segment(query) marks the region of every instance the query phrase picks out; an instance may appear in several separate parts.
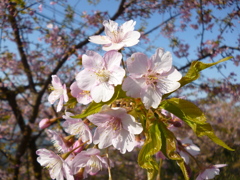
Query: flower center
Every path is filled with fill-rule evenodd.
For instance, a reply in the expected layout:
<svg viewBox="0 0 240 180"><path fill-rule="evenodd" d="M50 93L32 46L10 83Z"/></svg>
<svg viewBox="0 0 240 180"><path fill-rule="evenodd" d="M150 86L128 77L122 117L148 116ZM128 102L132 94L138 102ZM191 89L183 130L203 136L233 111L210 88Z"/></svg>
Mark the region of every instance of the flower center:
<svg viewBox="0 0 240 180"><path fill-rule="evenodd" d="M108 126L110 126L114 131L118 131L122 129L122 126L121 119L116 117L112 117L110 121L108 122Z"/></svg>
<svg viewBox="0 0 240 180"><path fill-rule="evenodd" d="M78 135L79 138L83 133L84 131L84 123L82 122L78 122L80 123L76 123L69 126L69 130L70 128L72 132L70 132L74 135Z"/></svg>
<svg viewBox="0 0 240 180"><path fill-rule="evenodd" d="M146 84L149 85L155 86L157 84L157 80L160 78L158 76L160 75L157 73L149 73L149 74L144 76L146 80Z"/></svg>
<svg viewBox="0 0 240 180"><path fill-rule="evenodd" d="M84 90L79 93L79 94L83 96L90 96L90 91L86 91Z"/></svg>
<svg viewBox="0 0 240 180"><path fill-rule="evenodd" d="M51 170L56 171L57 169L55 168L58 167L58 168L60 167L56 165L60 163L61 165L62 163L60 159L55 159L55 158L51 160L50 163L47 163L49 164L45 167L48 169L53 169ZM55 170L55 169L56 169L56 170Z"/></svg>
<svg viewBox="0 0 240 180"><path fill-rule="evenodd" d="M101 170L102 169L102 165L98 158L94 155L93 155L87 163L88 166L92 168L90 169L96 169Z"/></svg>
<svg viewBox="0 0 240 180"><path fill-rule="evenodd" d="M123 38L122 39L122 34L121 30L116 30L118 31L112 31L111 34L112 32L111 40L115 43L120 43L121 42Z"/></svg>
<svg viewBox="0 0 240 180"><path fill-rule="evenodd" d="M108 70L102 69L104 70L100 70L94 73L97 75L97 76L100 82L106 82L109 80L110 72Z"/></svg>

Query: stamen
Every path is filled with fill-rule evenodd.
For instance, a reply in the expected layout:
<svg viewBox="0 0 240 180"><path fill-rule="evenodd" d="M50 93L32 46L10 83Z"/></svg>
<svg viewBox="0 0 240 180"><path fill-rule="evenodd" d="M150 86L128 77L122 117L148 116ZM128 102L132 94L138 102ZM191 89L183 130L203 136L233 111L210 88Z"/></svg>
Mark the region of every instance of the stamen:
<svg viewBox="0 0 240 180"><path fill-rule="evenodd" d="M109 80L110 72L107 70L106 70L102 69L104 70L100 70L97 72L94 73L98 76L98 79L102 82L107 82Z"/></svg>

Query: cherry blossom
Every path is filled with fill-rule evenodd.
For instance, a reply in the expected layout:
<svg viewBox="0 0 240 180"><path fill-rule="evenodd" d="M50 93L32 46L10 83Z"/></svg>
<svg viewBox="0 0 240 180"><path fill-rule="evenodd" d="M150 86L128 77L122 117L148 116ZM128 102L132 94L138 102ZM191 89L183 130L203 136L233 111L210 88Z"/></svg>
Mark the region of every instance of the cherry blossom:
<svg viewBox="0 0 240 180"><path fill-rule="evenodd" d="M49 100L50 104L53 104L58 98L59 100L59 102L57 108L57 112L58 112L62 109L63 105L63 101L66 102L68 101L67 91L65 83L64 85L62 85L60 80L58 76L56 75L52 75L52 80L53 90L48 97L48 102Z"/></svg>
<svg viewBox="0 0 240 180"><path fill-rule="evenodd" d="M93 100L97 103L101 101L105 102L109 100L110 100L114 93L114 86L116 86L122 83L123 78L125 75L125 70L121 67L120 66L122 55L116 51L110 51L105 54L104 57L101 56L97 53L93 51L87 51L87 53L82 56L82 62L83 66L85 69L78 73L76 77L77 84L79 88L85 91L90 91L90 94Z"/></svg>
<svg viewBox="0 0 240 180"><path fill-rule="evenodd" d="M63 123L63 127L65 127L65 131L72 135L76 135L80 138L82 142L88 142L88 144L92 143L92 135L90 130L88 126L80 119L76 119L69 117L72 116L73 116L73 114L69 112L66 112L64 116L62 117L67 120Z"/></svg>
<svg viewBox="0 0 240 180"><path fill-rule="evenodd" d="M178 151L180 155L184 160L187 165L189 162L189 154L193 156L195 156L199 154L200 152L200 148L194 144L193 144L192 140L190 140L187 136L187 138L180 140L177 141L181 144L178 147L177 151Z"/></svg>
<svg viewBox="0 0 240 180"><path fill-rule="evenodd" d="M219 175L220 170L218 169L226 166L228 165L226 164L218 164L216 165L212 165L208 167L203 171L199 174L196 180L207 180L212 179L217 175Z"/></svg>
<svg viewBox="0 0 240 180"><path fill-rule="evenodd" d="M172 57L170 52L166 52L160 47L153 56L149 59L145 54L141 53L134 53L131 57L127 59L127 64L129 75L124 81L122 87L124 91L127 91L126 95L136 98L140 97L146 108L149 109L150 107L157 108L160 103L162 99L162 95L169 93L174 91L180 87L180 83L178 82L182 76L172 65Z"/></svg>
<svg viewBox="0 0 240 180"><path fill-rule="evenodd" d="M105 28L105 32L106 36L99 35L91 36L89 39L89 41L97 44L102 44L103 46L103 50L107 51L114 50L118 50L124 47L128 47L136 45L139 42L140 34L138 31L134 31L134 27L136 23L136 21L130 20L126 22L119 27L118 28L118 23L115 22L111 20L107 21L105 20L103 23L103 24Z"/></svg>
<svg viewBox="0 0 240 180"><path fill-rule="evenodd" d="M127 115L126 109L118 107L115 108L111 108L106 105L104 105L102 109L99 113L91 115L87 117L91 122L97 126L98 126L95 131L93 138L93 143L99 145L97 146L101 149L106 148L112 145L117 149L123 154L127 151L132 151L135 146L135 134L139 134L141 133L143 129L141 124L137 122L136 122L134 117L128 114Z"/></svg>
<svg viewBox="0 0 240 180"><path fill-rule="evenodd" d="M76 82L74 82L70 87L71 91L71 95L77 99L78 103L84 104L85 105L89 104L92 100L92 98L90 94L90 91L86 91L82 90L78 87Z"/></svg>
<svg viewBox="0 0 240 180"><path fill-rule="evenodd" d="M36 151L36 153L39 157L38 156L37 160L40 164L50 170L49 171L49 172L52 179L60 180L64 180L65 177L68 180L74 180L74 177L71 175L69 174L71 173L70 168L66 161L65 161L59 156L53 152L49 150L45 149L40 149Z"/></svg>
<svg viewBox="0 0 240 180"><path fill-rule="evenodd" d="M76 174L78 169L77 168L84 168L84 178L88 177L87 176L87 174L94 175L95 175L99 172L98 171L102 170L103 167L107 168L108 166L108 164L106 158L101 157L100 154L100 150L98 149L87 149L86 151L82 151L74 157L73 161L72 163L74 167L78 167L76 168L76 172L73 173Z"/></svg>
<svg viewBox="0 0 240 180"><path fill-rule="evenodd" d="M69 151L69 149L63 138L61 134L55 131L48 129L47 132L48 136L50 137L52 142L54 146L58 151L59 152L65 153Z"/></svg>

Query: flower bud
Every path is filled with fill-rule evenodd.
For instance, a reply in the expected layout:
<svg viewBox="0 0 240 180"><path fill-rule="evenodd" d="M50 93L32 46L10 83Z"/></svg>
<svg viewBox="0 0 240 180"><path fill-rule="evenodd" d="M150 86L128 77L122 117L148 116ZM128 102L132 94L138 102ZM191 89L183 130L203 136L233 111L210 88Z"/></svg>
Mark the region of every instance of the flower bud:
<svg viewBox="0 0 240 180"><path fill-rule="evenodd" d="M173 124L174 127L182 127L182 123L179 121L174 121Z"/></svg>
<svg viewBox="0 0 240 180"><path fill-rule="evenodd" d="M63 139L65 143L68 147L72 146L74 144L75 136L74 135L70 135L63 138Z"/></svg>
<svg viewBox="0 0 240 180"><path fill-rule="evenodd" d="M78 172L76 172L78 173L74 175L74 179L77 180L82 180L84 177L83 173L84 175L84 168L80 168Z"/></svg>
<svg viewBox="0 0 240 180"><path fill-rule="evenodd" d="M46 118L42 119L39 123L39 127L40 129L44 129L50 126L51 124L50 120L51 119Z"/></svg>
<svg viewBox="0 0 240 180"><path fill-rule="evenodd" d="M77 153L80 153L83 150L83 146L79 146L83 143L80 139L79 140L75 141L75 143L74 143L72 148L74 149L77 148L76 150L72 151L77 154ZM78 147L78 148L77 148Z"/></svg>

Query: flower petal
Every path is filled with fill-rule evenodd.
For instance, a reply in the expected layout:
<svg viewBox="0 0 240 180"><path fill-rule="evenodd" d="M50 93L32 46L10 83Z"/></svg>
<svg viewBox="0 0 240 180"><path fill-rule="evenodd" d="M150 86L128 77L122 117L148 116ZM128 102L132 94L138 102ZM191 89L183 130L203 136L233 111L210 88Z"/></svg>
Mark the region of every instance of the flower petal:
<svg viewBox="0 0 240 180"><path fill-rule="evenodd" d="M126 151L127 150L128 152L132 151L135 146L135 137L134 135L129 133L127 130L123 129L122 129L120 134L115 138L112 141L113 146L117 149L120 150L120 151L123 155Z"/></svg>
<svg viewBox="0 0 240 180"><path fill-rule="evenodd" d="M149 107L157 108L161 101L162 97L161 91L160 93L159 90L151 87L147 87L149 88L144 92L142 92L141 97L142 101L147 109L151 108Z"/></svg>
<svg viewBox="0 0 240 180"><path fill-rule="evenodd" d="M96 125L97 126L103 126L103 124L107 122L109 119L110 121L111 116L108 116L110 115L103 113L105 114L99 113L95 114L94 114L87 117L89 121Z"/></svg>
<svg viewBox="0 0 240 180"><path fill-rule="evenodd" d="M134 27L136 23L136 21L130 20L124 23L119 27L120 31L123 31L121 32L125 33L129 31L133 31L134 29Z"/></svg>
<svg viewBox="0 0 240 180"><path fill-rule="evenodd" d="M182 78L182 74L177 70L173 67L172 67L170 71L166 74L169 74L167 75L167 79L171 80L172 81L178 81Z"/></svg>
<svg viewBox="0 0 240 180"><path fill-rule="evenodd" d="M139 134L143 131L143 127L142 127L141 123L136 122L134 117L126 113L122 115L121 116L121 121L124 129L128 131L132 134Z"/></svg>
<svg viewBox="0 0 240 180"><path fill-rule="evenodd" d="M114 84L112 85L116 86L120 84L122 84L123 79L125 75L125 70L121 67L114 67L116 68L112 71L111 71L108 82L110 84Z"/></svg>
<svg viewBox="0 0 240 180"><path fill-rule="evenodd" d="M57 110L55 111L60 112L63 106L63 96L60 96L59 102L57 108Z"/></svg>
<svg viewBox="0 0 240 180"><path fill-rule="evenodd" d="M112 129L110 127L106 128L99 127L95 130L93 138L93 142L94 144L98 144L98 147L101 149L103 149L108 147L113 144L112 143L113 135L114 135Z"/></svg>
<svg viewBox="0 0 240 180"><path fill-rule="evenodd" d="M172 56L170 52L164 52L164 49L160 48L159 47L156 51L156 53L152 56L150 60L152 63L151 69L155 72L160 73L160 74L164 72L168 72L172 67Z"/></svg>
<svg viewBox="0 0 240 180"><path fill-rule="evenodd" d="M105 102L111 99L114 93L114 87L111 85L107 83L103 82L104 83L100 83L97 87L96 85L91 91L91 95L94 101L97 102L97 103L101 101Z"/></svg>
<svg viewBox="0 0 240 180"><path fill-rule="evenodd" d="M77 84L80 89L84 90L89 91L95 86L96 86L97 82L98 82L97 77L95 73L87 69L85 69L81 71L77 74L76 79Z"/></svg>
<svg viewBox="0 0 240 180"><path fill-rule="evenodd" d="M110 51L108 51L104 56L103 58L105 62L107 70L110 70L108 71L114 70L115 67L119 67L121 62L122 56L122 54L114 50Z"/></svg>
<svg viewBox="0 0 240 180"><path fill-rule="evenodd" d="M58 76L56 75L52 75L52 84L55 90L56 89L62 89L62 85L60 80Z"/></svg>
<svg viewBox="0 0 240 180"><path fill-rule="evenodd" d="M124 43L122 42L116 43L112 42L112 43L107 45L103 45L102 49L105 51L118 50L119 50L124 47Z"/></svg>
<svg viewBox="0 0 240 180"><path fill-rule="evenodd" d="M93 71L96 70L102 69L104 66L105 65L102 56L97 53L93 51L87 51L87 53L82 56L82 61L83 67L89 69Z"/></svg>
<svg viewBox="0 0 240 180"><path fill-rule="evenodd" d="M139 41L140 35L141 34L137 31L132 31L127 33L122 41L123 42L125 47L128 47L136 45Z"/></svg>
<svg viewBox="0 0 240 180"><path fill-rule="evenodd" d="M96 35L94 36L90 36L89 39L90 42L98 44L107 44L111 43L111 41L108 36Z"/></svg>
<svg viewBox="0 0 240 180"><path fill-rule="evenodd" d="M122 88L125 92L126 90L126 95L134 98L139 98L141 93L142 87L145 81L143 78L141 78L135 79L131 77L126 77L128 78L125 78L122 85Z"/></svg>
<svg viewBox="0 0 240 180"><path fill-rule="evenodd" d="M172 81L166 78L161 78L163 79L159 79L156 86L157 86L157 88L161 94L166 94L172 92L176 90L180 87L180 83L178 82Z"/></svg>
<svg viewBox="0 0 240 180"><path fill-rule="evenodd" d="M127 59L127 66L129 73L133 74L142 75L146 73L147 73L148 69L148 58L145 54L141 53L133 53L131 57Z"/></svg>
<svg viewBox="0 0 240 180"><path fill-rule="evenodd" d="M50 104L53 104L56 100L60 98L61 94L59 91L52 91L48 97L48 100Z"/></svg>

